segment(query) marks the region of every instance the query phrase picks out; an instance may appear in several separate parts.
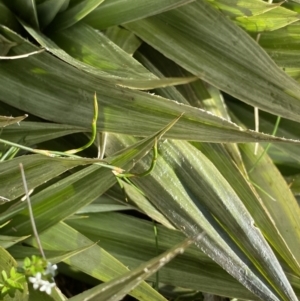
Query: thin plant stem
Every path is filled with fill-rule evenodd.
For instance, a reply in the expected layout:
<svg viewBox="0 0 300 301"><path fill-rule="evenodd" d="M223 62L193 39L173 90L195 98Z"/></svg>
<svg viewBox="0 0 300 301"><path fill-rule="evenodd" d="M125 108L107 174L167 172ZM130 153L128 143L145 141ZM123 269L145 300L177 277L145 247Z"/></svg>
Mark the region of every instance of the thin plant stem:
<svg viewBox="0 0 300 301"><path fill-rule="evenodd" d="M7 140L1 139L0 138L0 143L1 143L24 150L29 152L46 156L52 158L65 157L77 159L81 159L83 157L72 154L68 154L64 152L52 151L47 150L35 149L18 144ZM113 170L119 173L123 172L123 170L118 167L111 165L110 165L103 160L103 163L99 162L97 162L93 163L93 164L105 167ZM100 161L96 159L95 159L95 161Z"/></svg>
<svg viewBox="0 0 300 301"><path fill-rule="evenodd" d="M259 132L259 109L256 107L254 107L254 111L255 123L255 131L258 132ZM254 154L257 155L258 147L258 146L259 145L257 141L255 144Z"/></svg>
<svg viewBox="0 0 300 301"><path fill-rule="evenodd" d="M149 168L149 169L144 172L139 174L134 173L120 174L116 176L123 178L138 177L143 177L149 175L153 170L156 164L156 163L158 156L158 151L157 144L158 142L156 137L155 139L153 149L153 156L151 164Z"/></svg>
<svg viewBox="0 0 300 301"><path fill-rule="evenodd" d="M79 156L73 155L87 148L93 144L96 138L97 132L97 128L98 108L98 104L96 94L95 92L94 99L94 114L92 122L92 136L89 142L85 145L79 148L66 151L67 152L61 152L45 150L38 149L34 149L14 143L3 139L0 139L0 143L2 143L22 149L33 153L45 155L51 157L64 157L62 156L77 158L82 158Z"/></svg>
<svg viewBox="0 0 300 301"><path fill-rule="evenodd" d="M24 170L22 162L19 165L21 172L22 179L26 197L28 206L29 215L33 231L35 237L38 245L38 247L43 258L44 259L46 260L46 257L44 252L42 246L37 230L35 222L33 213L30 199L27 184Z"/></svg>
<svg viewBox="0 0 300 301"><path fill-rule="evenodd" d="M11 56L0 56L0 60L12 60L26 58L30 56L44 52L46 50L43 48L41 49L36 51L21 55Z"/></svg>
<svg viewBox="0 0 300 301"><path fill-rule="evenodd" d="M269 149L271 145L271 143L268 143L267 147L264 150L260 156L249 171L248 172L249 175L255 168L260 161L267 152ZM277 131L279 127L279 125L281 118L282 117L278 116L273 130L272 135L275 136Z"/></svg>
<svg viewBox="0 0 300 301"><path fill-rule="evenodd" d="M97 158L100 159L101 157L101 133L99 133L101 132L97 133L97 150L98 150L97 154Z"/></svg>
<svg viewBox="0 0 300 301"><path fill-rule="evenodd" d="M1 157L0 162L2 162L6 160L12 159L17 153L19 150L19 148L15 147L14 148L13 146L9 148Z"/></svg>
<svg viewBox="0 0 300 301"><path fill-rule="evenodd" d="M258 107L254 107L254 115L255 127L255 131L258 132L259 132L259 111ZM257 155L258 149L258 145L259 145L257 141L255 144L254 153L254 155ZM256 37L256 41L259 45L260 36L261 38L261 33L258 33Z"/></svg>
<svg viewBox="0 0 300 301"><path fill-rule="evenodd" d="M88 143L81 147L76 149L71 150L64 152L67 154L74 154L84 150L89 147L93 144L96 138L97 134L97 128L98 110L98 103L96 93L94 95L94 113L92 123L92 134L91 138L88 142Z"/></svg>
<svg viewBox="0 0 300 301"><path fill-rule="evenodd" d="M154 220L153 221L153 227L155 239L156 252L156 256L160 255L159 254L158 245L158 232L156 224ZM154 289L159 290L159 270L158 272L157 270L155 278L156 277L154 285Z"/></svg>
<svg viewBox="0 0 300 301"><path fill-rule="evenodd" d="M107 140L108 133L107 132L103 132L101 136L102 140L101 138L101 148L100 159L103 159L104 157L106 148Z"/></svg>
<svg viewBox="0 0 300 301"><path fill-rule="evenodd" d="M250 181L252 184L254 186L263 193L271 199L271 200L276 202L276 199L275 199L268 193L264 190L258 185L256 184L252 181Z"/></svg>

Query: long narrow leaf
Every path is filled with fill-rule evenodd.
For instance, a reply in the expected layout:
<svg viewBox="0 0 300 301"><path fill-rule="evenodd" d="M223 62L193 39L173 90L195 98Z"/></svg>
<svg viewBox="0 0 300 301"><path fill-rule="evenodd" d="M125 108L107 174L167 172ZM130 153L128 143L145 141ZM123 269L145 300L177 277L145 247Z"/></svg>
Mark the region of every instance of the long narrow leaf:
<svg viewBox="0 0 300 301"><path fill-rule="evenodd" d="M62 49L57 46L54 42L39 32L23 23L26 30L44 47L49 51L62 60L75 67L91 74L102 80L107 80L118 85L137 89L148 89L159 86L163 86L187 83L195 78L182 78L158 79L140 65L130 56L115 45L101 33L97 33L95 30L84 24L79 24L71 28L60 33L56 33L51 36L61 42L61 37L64 37L61 47L70 52L76 59L75 59ZM64 43L65 39L69 40L71 34L75 39L70 39L69 43ZM78 43L78 39L83 39L87 42L83 43ZM103 54L99 53L99 43L101 46ZM82 49L83 46L87 49ZM125 67L123 62L126 62ZM68 46L73 45L72 48Z"/></svg>
<svg viewBox="0 0 300 301"><path fill-rule="evenodd" d="M182 5L195 1L196 0L156 0L154 1L140 0L138 6L135 0L106 0L100 7L95 10L84 19L84 23L85 22L96 28L100 29L104 29L111 26L121 24L150 16L155 15L168 10L173 9Z"/></svg>
<svg viewBox="0 0 300 301"><path fill-rule="evenodd" d="M84 0L74 6L69 8L63 12L58 15L57 16L51 24L51 30L61 30L69 27L80 21L82 19L99 6L104 0Z"/></svg>
<svg viewBox="0 0 300 301"><path fill-rule="evenodd" d="M182 232L168 229L158 224L156 238L153 229L153 223L142 219L118 213L106 213L100 214L90 214L88 218L84 219L69 219L65 222L94 241L100 240L98 244L121 261L125 265L132 269L156 256L158 252L161 253L183 240L185 236ZM253 301L256 297L228 274L219 266L194 245L193 245L182 255L176 258L158 272L161 283L167 283L172 286L182 287L229 297L236 297ZM151 276L149 281L154 282L156 277ZM155 239L159 240L156 247Z"/></svg>
<svg viewBox="0 0 300 301"><path fill-rule="evenodd" d="M220 89L243 101L261 109L296 121L300 121L300 101L299 97L300 87L294 80L289 77L281 70L274 63L255 41L218 11L204 1L199 1L159 15L125 25L125 27L135 33L146 42L187 70Z"/></svg>
<svg viewBox="0 0 300 301"><path fill-rule="evenodd" d="M109 301L118 301L124 298L126 294L130 292L134 288L138 285L144 280L163 267L164 265L168 263L176 256L183 253L184 251L193 241L192 239L186 239L186 240L160 255L150 261L143 264L139 267L132 271L127 273L123 276L119 277L108 283L104 285L102 284L89 290L88 290L81 294L70 299L70 300L75 301L80 301L83 297L86 301L90 300Z"/></svg>
<svg viewBox="0 0 300 301"><path fill-rule="evenodd" d="M36 1L32 0L12 0L14 1L8 0L1 0L13 11L22 19L30 24L35 28L39 29L39 25L38 18L36 8Z"/></svg>
<svg viewBox="0 0 300 301"><path fill-rule="evenodd" d="M96 245L72 257L64 260L64 262L95 278L105 282L110 280L127 272L129 270L115 258L97 245ZM92 244L92 241L69 226L63 223L60 223L41 234L41 241L45 249L52 250L66 250L80 248ZM131 295L142 301L165 301L167 300L163 297L149 285L144 282L132 292ZM27 242L32 244L32 240Z"/></svg>
<svg viewBox="0 0 300 301"><path fill-rule="evenodd" d="M158 159L156 169L148 176L146 181L139 179L133 179L160 211L166 215L170 221L185 233L190 236L194 236L204 228L208 235L204 240L201 249L206 253L250 290L262 298L273 300L277 299L274 289L279 289L278 285L285 277L279 264L271 250L259 232L253 225L250 218L247 223L241 220L245 227L244 244L249 239L248 234L251 239L255 237L256 242L252 241L254 245L260 240L260 246L254 251L260 253L261 262L255 262L254 258L250 259L240 250L220 227L219 223L212 217L217 213L217 220L230 219L234 216L238 217L235 211L234 206L238 204L238 211L243 210L240 201L234 201L235 205L231 204L230 198L236 198L230 189L224 188L225 196L221 198L223 203L227 198L230 204L227 210L225 204L218 204L217 199L211 203L211 198L216 194L222 193L220 190L214 191L213 185L208 189L206 181L209 177L216 177L217 170L206 170L204 173L205 166L200 167L205 176L201 179L199 184L192 184L199 176L186 177L188 169L198 175L198 164L209 164L206 166L211 166L209 162L205 160L200 162L194 160L199 157L190 156L190 153L186 147L183 152L168 147L168 143L162 144L166 156L170 160L174 159L173 163L165 164L163 160ZM261 272L260 264L266 265L267 270L271 267L269 261L270 259L273 265L277 261L276 268L265 275L272 284L272 289L266 281L261 279L262 276L254 266L257 266ZM281 295L288 294L287 300L296 298L286 279L281 290ZM193 202L190 198L195 194L192 187L195 189L204 189ZM234 232L242 230L233 222L228 220L229 226ZM201 198L207 199L211 205L198 203ZM180 177L180 181L176 176L175 172L180 174L181 168L185 176ZM217 212L218 210L223 211L222 218ZM220 185L224 181L220 179L216 182ZM237 234L231 233L230 237L237 237ZM181 186L190 182L190 187ZM181 183L184 177L187 182ZM193 164L188 163L192 158ZM213 215L209 210L214 211ZM201 187L197 187L201 182ZM214 210L212 206L216 206ZM252 255L248 253L250 258ZM247 270L247 272L241 272Z"/></svg>
<svg viewBox="0 0 300 301"><path fill-rule="evenodd" d="M8 103L49 120L89 128L93 113L93 96L96 90L99 103L100 112L97 127L99 131L118 132L135 135L144 136L150 135L181 114L185 113L179 121L165 136L181 139L220 142L247 142L260 140L290 142L282 138L277 138L259 133L248 131L243 131L234 124L202 110L179 104L173 101L142 92L119 88L106 81L101 81L88 73L78 70L45 52L28 58L20 63L14 61L4 64L0 61L0 78L3 83L0 88L4 102ZM2 26L1 32L6 34L8 38L22 44L14 49L16 54L29 52L37 49L28 42ZM22 84L16 87L16 83L20 83L20 77ZM131 118L132 113L135 118ZM44 101L40 101L41 97Z"/></svg>

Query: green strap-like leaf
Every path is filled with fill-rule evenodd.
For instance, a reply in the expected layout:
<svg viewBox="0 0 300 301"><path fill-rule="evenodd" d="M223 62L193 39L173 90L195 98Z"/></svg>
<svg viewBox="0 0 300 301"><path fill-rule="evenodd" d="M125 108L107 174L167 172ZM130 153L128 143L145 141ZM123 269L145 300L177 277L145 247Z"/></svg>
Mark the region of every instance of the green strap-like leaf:
<svg viewBox="0 0 300 301"><path fill-rule="evenodd" d="M78 165L79 162L76 160L72 160L68 159L64 160L58 160L50 158L45 156L39 155L28 155L26 156L21 156L8 161L1 162L0 165L1 170L0 179L1 183L0 190L0 195L9 199L13 200L20 196L24 195L24 189L23 184L20 177L20 171L19 164L23 163L26 174L27 184L29 189L33 189L39 186L49 180ZM88 162L91 163L92 161Z"/></svg>
<svg viewBox="0 0 300 301"><path fill-rule="evenodd" d="M61 30L70 27L78 22L90 13L100 5L104 0L84 0L79 3L69 8L56 16L56 17L51 24L51 25L50 29L55 31L57 30Z"/></svg>
<svg viewBox="0 0 300 301"><path fill-rule="evenodd" d="M280 6L280 3L271 3L258 0L253 0L249 1L245 0L205 0L212 4L215 8L219 10L224 14L231 17L231 18L236 17L243 17L241 16L249 17L253 16L260 15L268 11L273 10L279 6Z"/></svg>
<svg viewBox="0 0 300 301"><path fill-rule="evenodd" d="M39 24L37 12L36 7L36 1L32 0L2 0L12 11L16 13L16 15L29 24L35 28L39 29Z"/></svg>
<svg viewBox="0 0 300 301"><path fill-rule="evenodd" d="M59 12L60 10L69 0L47 0L37 5L37 11L39 18L40 26L42 29L51 23L52 21Z"/></svg>
<svg viewBox="0 0 300 301"><path fill-rule="evenodd" d="M91 13L84 18L84 22L98 29L103 29L107 28L111 26L118 25L161 13L168 10L169 10L192 2L196 0L150 0L152 1L144 0L139 0L139 5L136 5L136 0L105 0L105 2Z"/></svg>
<svg viewBox="0 0 300 301"><path fill-rule="evenodd" d="M196 78L176 78L158 79L144 68L130 56L115 45L101 33L97 33L95 30L84 24L78 24L69 29L53 34L53 37L63 44L60 46L76 58L75 59L58 46L51 40L42 34L23 24L27 31L45 48L59 58L69 64L81 70L93 75L101 80L107 80L118 85L128 87L135 89L149 89L160 86L164 86L187 83ZM87 42L83 44L78 41L83 39ZM75 39L69 40L71 34ZM101 51L99 54L99 43L101 46ZM65 43L66 39L70 43Z"/></svg>
<svg viewBox="0 0 300 301"><path fill-rule="evenodd" d="M246 30L252 32L262 32L275 30L286 26L290 24L299 20L299 14L291 10L281 7L282 2L280 3L271 3L258 0L244 1L246 0L206 0L209 2L217 9L227 16L230 16L232 20L235 20L237 24Z"/></svg>
<svg viewBox="0 0 300 301"><path fill-rule="evenodd" d="M193 3L159 15L125 25L125 27L135 33L146 42L187 70L220 89L251 105L280 116L297 121L300 121L300 86L283 72L275 64L258 45L255 41L218 11L204 1L198 1Z"/></svg>
<svg viewBox="0 0 300 301"><path fill-rule="evenodd" d="M108 28L105 32L105 35L112 41L126 52L132 56L142 43L142 41L136 37L133 33L123 28L116 26Z"/></svg>
<svg viewBox="0 0 300 301"><path fill-rule="evenodd" d="M282 7L278 7L275 9L267 12L263 14L258 16L248 17L240 17L236 18L237 24L244 29L249 32L259 33L263 33L267 31L273 31L280 28L285 27L290 24L299 21L300 17L300 14L284 8Z"/></svg>
<svg viewBox="0 0 300 301"><path fill-rule="evenodd" d="M4 5L3 1L0 1L0 24L1 24L8 27L17 32L20 32L21 27L13 13ZM1 54L1 50L0 52Z"/></svg>
<svg viewBox="0 0 300 301"><path fill-rule="evenodd" d="M283 258L287 258L293 256L294 258L287 261L297 275L300 275L300 269L299 265L300 259L300 254L295 250L299 250L300 246L300 223L299 219L300 211L298 203L292 194L287 184L267 154L264 155L259 162L255 163L264 150L260 147L257 156L254 156L253 147L244 144L239 146L241 147L243 158L248 171L256 164L252 171L248 174L253 183L258 186L257 192L260 196L264 205L271 216L276 228L277 228L280 235L284 240L287 246L284 250L282 246L278 251ZM270 237L270 242L274 243L272 237ZM298 263L297 267L294 262Z"/></svg>
<svg viewBox="0 0 300 301"><path fill-rule="evenodd" d="M155 243L155 236L152 222L119 213L106 212L102 214L90 214L86 219L69 219L65 222L74 228L78 231L94 241L100 240L98 244L121 261L127 266L131 267L135 267L156 256L157 252L161 253L184 239L185 235L180 231L168 229L158 224L157 231L158 247ZM193 289L197 291L213 293L217 295L236 297L248 300L254 300L256 297L213 261L193 244L182 256L176 258L163 268L159 272L160 281L176 287L183 287ZM153 276L148 280L155 281Z"/></svg>
<svg viewBox="0 0 300 301"><path fill-rule="evenodd" d="M97 279L106 282L129 271L128 268L115 258L97 245L95 245L85 251L64 260L64 262ZM85 247L92 244L93 242L77 231L64 223L60 223L44 232L40 235L41 241L45 249L52 250L67 250ZM163 297L149 285L144 282L130 294L141 301L165 301L167 300ZM32 245L33 241L27 241Z"/></svg>
<svg viewBox="0 0 300 301"><path fill-rule="evenodd" d="M233 144L219 145L221 144L193 143L218 169L236 192L247 208L254 220L256 225L261 229L267 239L293 270L297 275L299 272L299 264L294 255L295 251L290 250L300 248L296 243L299 241L298 226L284 227L295 230L286 231L282 229L279 234L279 229L284 222L279 222L279 218L273 215L271 212L277 212L273 209L279 205L276 201L275 205L264 193L264 198L268 200L268 206L265 206L253 191L253 187L247 182L246 170L240 154L237 151ZM172 99L181 100L175 92L179 90L189 101L193 105L198 106L202 105L214 113L228 118L228 114L225 110L223 101L213 88L208 85L203 85L200 81L196 81L184 86L172 87L167 88L172 94ZM143 48L144 51L151 60L163 70L165 75L172 76L177 75L182 77L182 69L161 56L155 51ZM253 114L253 109L245 110L245 105L230 103L229 108L239 109L236 116L242 116L248 127L253 128L254 117ZM297 139L298 137L297 123L290 120L284 120L282 126L285 128L279 130L281 136ZM260 120L261 131L266 132L273 132L274 123L269 122L267 128L265 119L261 119L268 113L261 113ZM292 195L284 190L285 184L275 185L283 190L277 193L277 198L284 195L287 197ZM299 154L298 147L290 145L287 147L278 144L274 147L284 147L288 150L295 150L294 154ZM295 205L295 200L289 198L289 202L283 201L293 208L289 212L297 212ZM290 213L284 218L280 215L281 219L287 223L291 222ZM236 162L240 162L238 165L242 173L236 168ZM281 203L284 199L280 197L277 202ZM255 158L253 150L248 152ZM272 207L272 211L266 211L266 208ZM263 167L260 174L264 174L265 169ZM153 66L148 63L152 72ZM278 212L284 212L279 207ZM295 218L293 224L297 223ZM235 162L232 159L233 153ZM230 150L230 154L226 151ZM278 220L275 224L274 220Z"/></svg>
<svg viewBox="0 0 300 301"><path fill-rule="evenodd" d="M185 250L193 241L192 239L186 239L181 243L166 251L162 254L154 258L131 271L105 284L101 284L91 289L86 291L81 294L69 299L69 300L74 301L79 301L84 300L89 301L118 301L122 299L132 290L142 282L160 269L166 264L168 263L176 256L183 253Z"/></svg>
<svg viewBox="0 0 300 301"><path fill-rule="evenodd" d="M204 244L201 249L251 291L264 299L276 300L278 295L274 290L280 291L281 296L287 300L291 299L295 300L295 296L275 256L257 228L253 226L253 221L243 205L229 187L220 188L225 182L210 162L199 154L191 154L191 147L187 142L165 142L160 145L168 164L162 158L158 158L157 164L153 172L146 178L133 178L134 183L146 194L157 208L179 229L188 235L193 236L205 229L208 235L204 240ZM110 148L117 146L119 142L107 141ZM248 253L248 248L258 248L252 252ZM270 262L275 265L270 267ZM220 224L224 227L222 231ZM280 290L278 284L282 285ZM232 240L225 233L229 234ZM177 148L180 144L182 147ZM261 277L265 277L263 281Z"/></svg>
<svg viewBox="0 0 300 301"><path fill-rule="evenodd" d="M278 138L250 131L242 131L239 127L232 123L199 109L177 103L173 101L139 91L133 91L128 89L116 87L114 83L109 83L67 64L47 53L43 53L24 59L21 63L14 60L4 63L0 61L0 79L3 83L0 87L3 101L31 113L52 121L89 128L93 115L93 97L96 90L100 111L97 126L98 131L126 133L130 135L147 136L152 134L183 113L182 117L166 135L168 137L174 137L180 139L221 142L252 142L260 140L266 141L291 142L282 138ZM29 52L37 49L28 42L7 29L0 26L1 31L11 39L23 44L14 48L16 54ZM16 90L16 83L22 78L22 83Z"/></svg>

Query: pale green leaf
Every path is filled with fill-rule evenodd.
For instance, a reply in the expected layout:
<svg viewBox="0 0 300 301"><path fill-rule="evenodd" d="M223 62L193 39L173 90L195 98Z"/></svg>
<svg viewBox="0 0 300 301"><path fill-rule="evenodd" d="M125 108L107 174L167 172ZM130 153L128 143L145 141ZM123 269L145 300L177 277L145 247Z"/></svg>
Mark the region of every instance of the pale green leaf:
<svg viewBox="0 0 300 301"><path fill-rule="evenodd" d="M249 32L253 32L257 33L269 31L273 31L280 28L284 27L292 23L299 21L300 15L297 13L282 7L277 7L276 9L270 10L261 15L248 17L237 17L236 20L237 24L244 29Z"/></svg>
<svg viewBox="0 0 300 301"><path fill-rule="evenodd" d="M87 219L77 219L67 220L67 223L94 241L100 240L98 244L114 256L131 269L135 268L176 244L183 240L186 237L180 231L168 229L158 224L156 237L153 227L153 223L142 219L122 214L114 213L106 213L102 214L91 214ZM219 295L254 300L255 296L234 279L195 246L194 244L182 255L176 258L159 271L159 278L161 283L167 283L173 287L183 287L193 289L197 291L210 292ZM151 276L148 281L155 282L155 276ZM157 247L155 242L156 238L158 242Z"/></svg>
<svg viewBox="0 0 300 301"><path fill-rule="evenodd" d="M296 274L300 274L300 269L299 265L300 259L299 252L300 232L300 220L299 222L300 209L296 201L287 184L266 153L257 164L256 162L264 150L260 147L257 156L254 155L254 149L252 145L244 145L240 145L245 165L248 171L250 179L256 186L256 190L262 200L264 205L270 214L279 233L283 238L295 261L299 263L297 268L289 259L287 262L289 264ZM278 250L283 259L290 256L282 248ZM270 238L270 242L272 243L272 238ZM274 246L275 249L278 246Z"/></svg>
<svg viewBox="0 0 300 301"><path fill-rule="evenodd" d="M110 280L127 272L128 272L128 269L116 259L97 245L96 245L83 252L78 254L68 259L64 260L64 262L76 268L85 273L105 282ZM59 223L53 227L43 232L40 236L42 244L46 250L67 250L79 248L92 244L92 241L72 228L63 223ZM167 301L162 296L147 284L144 282L132 292L131 295L142 301L148 301L152 300L161 301Z"/></svg>
<svg viewBox="0 0 300 301"><path fill-rule="evenodd" d="M87 250L95 245L96 244L92 244L73 250L69 250L65 251L61 250L44 250L45 255L48 261L54 264L58 263L64 260L66 260L78 254ZM23 265L24 258L29 257L29 258L34 255L37 256L41 256L40 251L39 249L31 247L27 247L20 245L16 245L14 246L9 248L9 253L18 261L21 266Z"/></svg>
<svg viewBox="0 0 300 301"><path fill-rule="evenodd" d="M227 16L230 16L241 27L250 32L256 32L256 33L275 30L286 26L291 23L299 21L299 14L291 10L281 7L282 2L278 3L271 3L258 0L244 1L246 0L206 0L209 2L217 9Z"/></svg>
<svg viewBox="0 0 300 301"><path fill-rule="evenodd" d="M241 16L249 17L253 16L260 15L266 12L274 9L281 5L281 3L271 3L258 0L253 0L249 1L245 0L205 0L210 3L217 9L228 16L233 17L243 17Z"/></svg>
<svg viewBox="0 0 300 301"><path fill-rule="evenodd" d="M150 261L144 263L139 267L129 272L124 275L119 277L108 283L99 285L82 293L79 295L69 299L73 301L80 301L84 298L86 301L90 300L109 301L118 301L123 299L126 295L128 293L142 282L160 269L166 264L168 263L176 256L183 253L188 246L193 243L193 239L186 239L186 240L170 249L162 254L154 258Z"/></svg>
<svg viewBox="0 0 300 301"><path fill-rule="evenodd" d="M259 43L268 53L280 67L285 68L300 68L299 52L299 48L300 32L299 34L300 22L295 23L273 32L267 32L261 35Z"/></svg>
<svg viewBox="0 0 300 301"><path fill-rule="evenodd" d="M17 267L17 263L13 257L4 249L0 246L0 272L5 271L8 276L12 267ZM28 299L28 290L27 283L24 283L24 289L23 291L19 290L16 290L15 294L11 297L12 296L7 295L3 298L0 300L7 301L27 301ZM2 276L0 276L1 278L1 283L2 281Z"/></svg>

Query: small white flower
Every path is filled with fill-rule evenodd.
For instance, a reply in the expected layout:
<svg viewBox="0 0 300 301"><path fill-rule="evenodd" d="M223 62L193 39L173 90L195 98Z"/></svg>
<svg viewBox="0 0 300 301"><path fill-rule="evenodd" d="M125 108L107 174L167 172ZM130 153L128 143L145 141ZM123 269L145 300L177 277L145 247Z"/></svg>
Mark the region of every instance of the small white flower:
<svg viewBox="0 0 300 301"><path fill-rule="evenodd" d="M54 278L55 274L55 270L57 269L57 265L55 264L53 265L49 262L48 261L47 267L44 273L44 275L52 275Z"/></svg>
<svg viewBox="0 0 300 301"><path fill-rule="evenodd" d="M33 287L35 290L39 288L39 289L41 292L45 291L49 296L51 293L52 288L56 285L55 282L51 283L47 280L43 280L40 272L39 272L34 276L36 277L29 277L29 281L33 284Z"/></svg>
<svg viewBox="0 0 300 301"><path fill-rule="evenodd" d="M33 284L33 288L35 289L39 288L39 286L43 285L44 280L42 280L41 276L42 276L40 272L39 272L34 276L36 277L29 277L29 281Z"/></svg>
<svg viewBox="0 0 300 301"><path fill-rule="evenodd" d="M56 285L55 282L51 283L48 281L44 281L43 285L40 287L40 291L42 292L45 291L49 296L51 293L52 288Z"/></svg>

